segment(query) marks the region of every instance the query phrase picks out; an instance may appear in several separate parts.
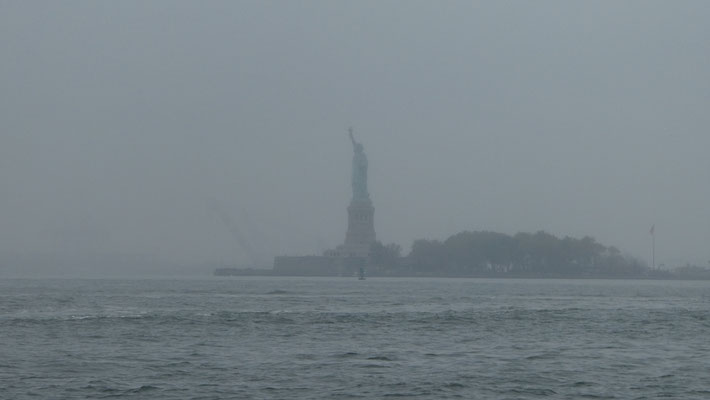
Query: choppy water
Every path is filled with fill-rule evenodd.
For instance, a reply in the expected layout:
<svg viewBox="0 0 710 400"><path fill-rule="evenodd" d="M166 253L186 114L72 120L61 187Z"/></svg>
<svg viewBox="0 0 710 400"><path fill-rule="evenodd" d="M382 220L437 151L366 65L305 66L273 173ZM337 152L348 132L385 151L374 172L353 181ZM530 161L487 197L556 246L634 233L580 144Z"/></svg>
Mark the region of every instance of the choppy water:
<svg viewBox="0 0 710 400"><path fill-rule="evenodd" d="M281 398L376 398L394 396L409 398L474 398L479 399L590 398L648 399L662 397L690 399L710 399L710 282L646 281L423 279L271 278L248 277L198 280L0 280L0 399L109 397L162 399Z"/></svg>

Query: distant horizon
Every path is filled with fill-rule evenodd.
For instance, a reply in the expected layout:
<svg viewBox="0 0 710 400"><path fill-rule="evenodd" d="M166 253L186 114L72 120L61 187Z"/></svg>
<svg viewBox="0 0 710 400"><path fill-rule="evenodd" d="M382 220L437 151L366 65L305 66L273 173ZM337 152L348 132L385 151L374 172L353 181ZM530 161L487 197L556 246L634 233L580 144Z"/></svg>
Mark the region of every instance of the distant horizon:
<svg viewBox="0 0 710 400"><path fill-rule="evenodd" d="M160 278L178 277L183 278L211 276L216 268L227 268L269 270L273 269L273 260L259 265L244 263L232 263L228 261L179 262L161 258L153 254L109 253L93 253L78 255L67 253L33 253L5 252L0 254L0 278L19 279L27 278L70 279L78 278L95 279L109 278L124 279L133 276ZM689 265L705 268L709 265L686 262L675 264L657 264L655 268L665 271L672 271ZM296 254L296 256L319 256L319 253ZM586 236L574 237L567 235L553 235L559 238L569 237L580 239ZM87 261L92 259L103 264L98 266ZM513 234L533 234L541 231L533 232L517 232ZM461 231L448 236L466 232L484 232L482 231ZM620 249L622 253L632 257L637 257ZM19 265L12 265L12 261L21 261ZM617 246L609 243L599 243L606 246ZM447 238L425 240L443 240ZM411 248L410 244L402 248ZM588 278L569 278L573 279L590 279ZM401 256L408 256L408 251Z"/></svg>

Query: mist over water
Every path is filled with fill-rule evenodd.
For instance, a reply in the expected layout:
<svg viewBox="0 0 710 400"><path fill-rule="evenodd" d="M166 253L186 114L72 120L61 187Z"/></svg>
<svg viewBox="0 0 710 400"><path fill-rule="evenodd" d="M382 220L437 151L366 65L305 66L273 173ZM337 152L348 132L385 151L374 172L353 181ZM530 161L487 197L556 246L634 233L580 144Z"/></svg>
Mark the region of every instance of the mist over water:
<svg viewBox="0 0 710 400"><path fill-rule="evenodd" d="M538 266L555 277L565 267L597 267L598 253L666 268L687 264L686 277L708 277L709 248L710 149L710 2L701 0L597 2L405 1L182 1L0 1L0 399L90 399L110 397L144 399L404 398L527 399L547 398L710 399L710 281L423 279L355 278L206 277L219 267L272 267L275 255L319 255L344 243L353 156L348 126L368 151L354 189L360 199L370 198L376 211L355 214L373 224L381 248L409 254L414 242L436 244L462 231L512 236L521 231L605 246L577 258L541 241L535 260L520 251L512 265L513 247L485 246L496 256L483 258L473 242L461 241L460 253L424 253L421 274L448 268L499 268Z"/></svg>
<svg viewBox="0 0 710 400"><path fill-rule="evenodd" d="M2 397L17 399L40 398L99 398L110 397L166 399L199 398L374 398L394 396L409 398L657 398L706 399L709 395L710 344L710 287L707 282L665 281L427 279L270 278L199 280L0 280L0 341Z"/></svg>
<svg viewBox="0 0 710 400"><path fill-rule="evenodd" d="M352 126L369 153L369 191L376 210L375 227L379 240L401 244L405 254L415 239L442 239L467 229L507 233L546 231L557 236L590 237L651 263L649 228L656 224L657 265L707 264L710 227L706 222L710 166L707 104L710 81L709 35L710 5L707 1L536 2L418 1L310 2L211 1L208 5L189 1L35 2L9 0L0 2L0 215L0 274L18 264L56 276L68 270L102 269L109 276L124 259L139 259L148 270L156 263L180 265L270 265L275 255L318 254L343 242L348 202L351 150L346 128Z"/></svg>

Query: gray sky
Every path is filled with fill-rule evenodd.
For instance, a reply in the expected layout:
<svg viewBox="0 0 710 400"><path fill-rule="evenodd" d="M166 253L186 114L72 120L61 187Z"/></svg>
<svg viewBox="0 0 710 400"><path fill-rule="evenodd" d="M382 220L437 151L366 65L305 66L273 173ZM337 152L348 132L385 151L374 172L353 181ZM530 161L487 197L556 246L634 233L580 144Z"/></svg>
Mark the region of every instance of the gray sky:
<svg viewBox="0 0 710 400"><path fill-rule="evenodd" d="M708 222L710 119L710 1L540 1L534 2L298 1L184 1L57 2L0 0L0 254L144 254L178 263L251 263L213 207L215 203L243 230L258 257L268 262L276 254L315 254L344 241L352 151L346 128L352 124L370 159L370 190L375 207L378 239L409 247L414 238L444 238L461 230L528 231L546 230L559 236L591 236L650 262L650 226L656 223L657 263L707 262L710 258Z"/></svg>

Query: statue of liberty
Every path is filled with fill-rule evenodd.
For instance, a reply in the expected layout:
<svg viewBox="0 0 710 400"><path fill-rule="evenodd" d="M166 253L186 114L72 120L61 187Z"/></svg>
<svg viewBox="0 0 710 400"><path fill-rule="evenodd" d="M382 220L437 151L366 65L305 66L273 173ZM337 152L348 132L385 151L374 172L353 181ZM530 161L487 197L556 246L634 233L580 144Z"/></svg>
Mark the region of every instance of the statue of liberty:
<svg viewBox="0 0 710 400"><path fill-rule="evenodd" d="M352 179L351 179L353 194L353 200L369 200L369 194L367 190L367 176L368 162L362 144L355 141L352 128L349 128L349 135L353 146L354 154L352 164Z"/></svg>

